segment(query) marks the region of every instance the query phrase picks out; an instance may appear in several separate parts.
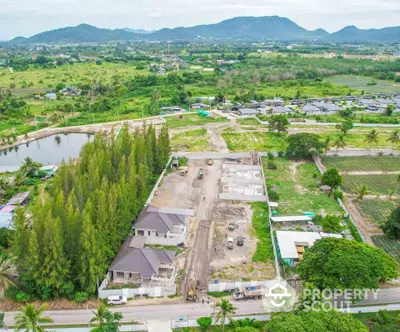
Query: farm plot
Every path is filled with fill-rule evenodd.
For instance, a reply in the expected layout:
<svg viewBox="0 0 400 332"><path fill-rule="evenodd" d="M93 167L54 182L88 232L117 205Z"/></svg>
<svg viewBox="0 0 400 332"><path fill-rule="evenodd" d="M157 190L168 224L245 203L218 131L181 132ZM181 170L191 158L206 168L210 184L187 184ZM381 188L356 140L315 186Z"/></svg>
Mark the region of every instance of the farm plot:
<svg viewBox="0 0 400 332"><path fill-rule="evenodd" d="M249 151L253 150L260 151L282 151L286 149L285 135L281 135L273 133L255 132L238 133L230 132L225 132L221 134L225 141L230 151Z"/></svg>
<svg viewBox="0 0 400 332"><path fill-rule="evenodd" d="M376 235L371 237L372 240L376 246L382 249L387 253L391 255L399 264L400 262L400 243L395 240L389 239L387 236L383 235Z"/></svg>
<svg viewBox="0 0 400 332"><path fill-rule="evenodd" d="M354 202L360 211L364 218L368 219L368 220L379 224L388 218L391 213L400 203L400 201L383 200L377 199L369 199L367 200L358 200L354 201Z"/></svg>
<svg viewBox="0 0 400 332"><path fill-rule="evenodd" d="M207 130L203 128L203 129L192 130L180 133L172 137L171 141L172 151L203 151L207 150L208 146L208 142L206 136Z"/></svg>
<svg viewBox="0 0 400 332"><path fill-rule="evenodd" d="M380 156L374 156L352 157L345 157L327 156L322 158L324 165L328 168L335 168L342 172L357 171L400 171L400 157Z"/></svg>
<svg viewBox="0 0 400 332"><path fill-rule="evenodd" d="M353 193L362 185L366 185L370 193L375 194L387 194L390 192L395 193L397 189L398 185L397 179L399 175L397 174L385 174L363 175L347 175L349 174L343 176L343 190L348 193Z"/></svg>
<svg viewBox="0 0 400 332"><path fill-rule="evenodd" d="M315 165L310 162L305 162L297 163L284 158L274 159L273 163L277 166L277 169L268 169L268 162L265 158L263 161L264 169L269 195L271 200L278 201L279 205L277 211L279 215L294 215L303 214L303 212L311 211L316 213L339 214L341 210L337 202L327 194L320 191L317 186L317 179L313 176L318 172Z"/></svg>

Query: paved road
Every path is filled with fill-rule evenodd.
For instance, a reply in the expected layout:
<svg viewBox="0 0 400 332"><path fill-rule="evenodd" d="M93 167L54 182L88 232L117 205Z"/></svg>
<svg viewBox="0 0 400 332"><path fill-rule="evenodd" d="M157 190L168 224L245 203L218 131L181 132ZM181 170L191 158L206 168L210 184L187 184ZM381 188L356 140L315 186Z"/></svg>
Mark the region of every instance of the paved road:
<svg viewBox="0 0 400 332"><path fill-rule="evenodd" d="M128 322L133 320L138 321L144 320L145 321L157 320L162 321L168 321L186 317L196 318L206 316L210 316L213 312L213 305L209 304L193 303L195 304L186 303L182 304L166 305L155 305L131 307L123 307L113 308L110 310L121 312L123 315L123 320ZM92 310L63 310L61 311L46 311L44 315L49 316L53 319L55 324L86 324L93 316ZM237 309L236 312L237 315L245 315L262 312L261 304L260 300L251 301L237 302L233 303ZM5 312L5 324L9 326L13 325L13 319L16 312Z"/></svg>

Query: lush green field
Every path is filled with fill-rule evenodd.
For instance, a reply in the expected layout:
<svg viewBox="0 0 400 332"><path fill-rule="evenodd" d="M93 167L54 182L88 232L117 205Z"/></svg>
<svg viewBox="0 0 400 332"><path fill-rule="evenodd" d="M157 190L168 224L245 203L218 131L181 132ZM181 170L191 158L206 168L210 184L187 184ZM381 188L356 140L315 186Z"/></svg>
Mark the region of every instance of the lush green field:
<svg viewBox="0 0 400 332"><path fill-rule="evenodd" d="M324 211L329 214L336 214L341 212L339 205L334 199L316 189L316 184L318 179L312 176L317 170L316 166L310 162L306 165L301 165L296 168L295 182L293 179L293 172L294 162L284 158L280 158L273 161L277 166L276 170L267 169L267 159L263 159L264 170L266 178L266 184L269 189L273 189L280 195L278 211L279 215L295 215L310 211L317 213Z"/></svg>
<svg viewBox="0 0 400 332"><path fill-rule="evenodd" d="M372 222L375 222L379 224L387 219L391 213L400 203L400 201L373 199L372 200L368 199L369 200L356 200L355 203L358 207L364 217Z"/></svg>
<svg viewBox="0 0 400 332"><path fill-rule="evenodd" d="M400 243L395 240L389 239L387 236L383 235L378 235L374 236L370 236L372 240L376 246L381 248L386 252L389 254L400 264Z"/></svg>
<svg viewBox="0 0 400 332"><path fill-rule="evenodd" d="M326 156L322 158L324 165L328 168L335 168L342 172L351 171L400 171L400 157L380 156L373 156L351 157L346 157Z"/></svg>
<svg viewBox="0 0 400 332"><path fill-rule="evenodd" d="M228 121L228 120L222 117L213 117L215 118L208 117L208 118L200 116L196 114L184 114L182 119L180 119L178 115L165 117L166 120L169 128L173 128L191 126L196 126L205 125L211 123L216 123Z"/></svg>
<svg viewBox="0 0 400 332"><path fill-rule="evenodd" d="M372 79L367 77L357 76L344 76L333 76L327 80L333 83L339 85L349 86L349 87L354 89L363 90L367 93L385 93L400 92L400 83L395 83L392 81L380 80ZM367 83L372 81L372 80L376 82L376 85L367 85Z"/></svg>
<svg viewBox="0 0 400 332"><path fill-rule="evenodd" d="M343 175L343 182L342 186L345 192L353 193L362 185L367 185L368 189L371 194L388 194L390 189L394 194L398 185L397 181L398 175L396 174L386 174L364 175L347 175Z"/></svg>
<svg viewBox="0 0 400 332"><path fill-rule="evenodd" d="M57 83L64 83L67 85L75 85L79 83L85 83L90 84L94 80L106 83L113 81L117 79L121 80L122 78L126 79L130 76L147 73L149 71L137 70L134 64L114 63L104 63L100 65L93 63L78 63L71 65L65 65L50 69L36 68L31 68L26 71L16 72L10 73L7 68L0 68L0 87L5 88L9 88L11 83L15 83L16 87L14 91L27 93L38 92L33 89L41 89L45 91L48 89L54 88Z"/></svg>
<svg viewBox="0 0 400 332"><path fill-rule="evenodd" d="M260 151L284 151L286 148L286 135L280 135L275 133L259 132L238 133L232 132L223 132L222 136L226 142L229 150L234 151L249 151L253 150Z"/></svg>
<svg viewBox="0 0 400 332"><path fill-rule="evenodd" d="M171 146L173 151L208 151L208 141L206 137L207 131L206 129L198 129L196 130L192 130L182 133L176 135L171 138Z"/></svg>
<svg viewBox="0 0 400 332"><path fill-rule="evenodd" d="M268 206L264 203L259 202L257 203L252 203L253 214L252 221L253 226L258 240L257 243L256 250L253 256L253 262L261 262L272 261L274 258L274 254L273 250L269 224L268 219Z"/></svg>
<svg viewBox="0 0 400 332"><path fill-rule="evenodd" d="M392 148L392 143L388 142L389 134L378 133L378 140L377 144L370 144L366 142L366 138L367 132L365 134L349 132L345 137L345 140L348 146L346 147L367 149L372 148L372 149L377 148ZM335 140L341 134L337 133L319 133L318 135L324 140L329 137L332 144ZM331 151L335 151L335 147L331 147Z"/></svg>

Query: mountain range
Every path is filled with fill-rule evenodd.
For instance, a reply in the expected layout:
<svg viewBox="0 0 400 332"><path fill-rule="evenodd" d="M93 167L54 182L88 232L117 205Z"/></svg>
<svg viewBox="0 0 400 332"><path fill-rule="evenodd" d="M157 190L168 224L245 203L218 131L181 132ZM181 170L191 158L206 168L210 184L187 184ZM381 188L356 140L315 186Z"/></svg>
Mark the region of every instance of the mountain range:
<svg viewBox="0 0 400 332"><path fill-rule="evenodd" d="M311 31L299 26L288 18L276 16L266 16L264 17L238 17L225 20L219 23L201 25L190 27L166 28L156 31L136 30L127 28L121 29L104 29L86 24L81 24L74 27L67 27L44 32L35 35L28 38L22 37L13 38L10 43L73 43L146 40L153 41L186 40L202 39L207 40L238 40L261 41L265 40L288 41L307 41L316 40L321 42L358 43L393 43L400 42L400 26L377 29L359 29L354 26L349 26L331 34L321 28Z"/></svg>

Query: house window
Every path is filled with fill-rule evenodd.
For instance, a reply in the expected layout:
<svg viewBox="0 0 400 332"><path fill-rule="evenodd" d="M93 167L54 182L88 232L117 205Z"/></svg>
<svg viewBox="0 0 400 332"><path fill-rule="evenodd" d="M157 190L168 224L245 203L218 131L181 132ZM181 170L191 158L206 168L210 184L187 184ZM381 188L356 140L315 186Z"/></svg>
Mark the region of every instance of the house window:
<svg viewBox="0 0 400 332"><path fill-rule="evenodd" d="M158 238L158 232L156 230L156 235Z"/></svg>
<svg viewBox="0 0 400 332"><path fill-rule="evenodd" d="M143 230L139 230L138 232L138 236L144 236L144 231Z"/></svg>
<svg viewBox="0 0 400 332"><path fill-rule="evenodd" d="M151 231L148 231L148 236L152 235L151 234Z"/></svg>

